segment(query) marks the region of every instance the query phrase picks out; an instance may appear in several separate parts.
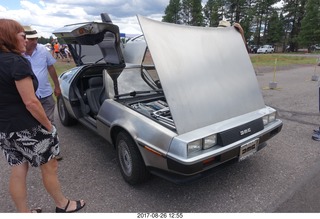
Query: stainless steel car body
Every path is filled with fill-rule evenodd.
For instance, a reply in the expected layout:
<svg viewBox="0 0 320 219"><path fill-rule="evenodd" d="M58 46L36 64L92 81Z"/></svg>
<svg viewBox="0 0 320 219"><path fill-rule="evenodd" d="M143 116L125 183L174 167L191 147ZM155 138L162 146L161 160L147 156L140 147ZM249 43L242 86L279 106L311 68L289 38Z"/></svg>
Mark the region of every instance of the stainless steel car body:
<svg viewBox="0 0 320 219"><path fill-rule="evenodd" d="M116 146L117 136L120 131L124 131L131 136L138 148L144 163L151 172L171 179L177 177L183 179L201 174L205 171L234 158L246 158L246 154L251 155L265 146L268 139L280 132L283 123L275 117L275 109L265 106L250 59L245 49L240 35L233 27L225 28L213 28L184 26L164 23L138 16L145 39L126 45L120 50L117 33L112 25L111 31L114 35L113 48L112 61L110 65L110 53L104 51L105 45L97 41L92 45L86 45L84 37L101 39L100 31L104 33L103 42L107 41L110 25L91 23L98 26L97 31L89 32L82 35L80 42L77 33L89 24L83 24L79 26L63 28L55 32L58 37L62 37L69 42L89 47L99 47L103 54L102 59L96 53L92 63L83 63L77 51L73 50L73 55L79 58L79 66L59 76L65 106L69 114L96 132ZM79 84L83 87L82 81L86 82L87 78L100 76L103 81L105 98L100 107L97 115L90 114L83 101L85 91L78 90ZM160 80L163 92L159 92L159 88L146 73L150 67L142 64L147 48L146 44L151 53L155 69ZM158 109L150 109L150 105L154 106L164 104ZM101 59L106 62L101 64ZM89 44L95 41L89 40ZM123 62L127 64L125 68Z"/></svg>
<svg viewBox="0 0 320 219"><path fill-rule="evenodd" d="M169 105L179 134L183 134L187 132L254 111L265 107L262 97L252 65L242 40L237 31L233 27L225 28L203 28L188 26L180 26L177 29L176 25L159 23L139 16L140 24L144 33L149 49L151 53L167 100ZM231 50L226 48L238 48ZM195 120L185 118L196 118ZM184 105L188 107L180 107Z"/></svg>

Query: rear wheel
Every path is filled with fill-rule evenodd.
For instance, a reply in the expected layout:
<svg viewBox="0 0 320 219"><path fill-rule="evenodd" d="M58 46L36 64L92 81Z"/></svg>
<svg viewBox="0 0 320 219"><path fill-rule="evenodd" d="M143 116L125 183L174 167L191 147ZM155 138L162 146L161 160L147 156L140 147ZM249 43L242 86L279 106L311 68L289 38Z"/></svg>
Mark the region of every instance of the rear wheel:
<svg viewBox="0 0 320 219"><path fill-rule="evenodd" d="M116 144L117 156L120 168L121 173L126 182L132 185L139 184L144 182L148 180L150 176L150 174L145 165L139 150L134 142L131 137L131 136L124 132L120 132L117 136Z"/></svg>
<svg viewBox="0 0 320 219"><path fill-rule="evenodd" d="M57 106L58 110L59 118L61 122L64 126L69 126L73 125L77 123L77 120L70 116L70 115L66 108L65 104L61 95L57 98Z"/></svg>

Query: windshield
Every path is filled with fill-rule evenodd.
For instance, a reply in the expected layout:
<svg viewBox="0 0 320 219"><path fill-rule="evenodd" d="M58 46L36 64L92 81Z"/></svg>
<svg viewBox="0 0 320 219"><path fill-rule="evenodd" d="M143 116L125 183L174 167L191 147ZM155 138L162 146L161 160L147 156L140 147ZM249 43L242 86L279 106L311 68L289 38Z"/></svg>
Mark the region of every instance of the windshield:
<svg viewBox="0 0 320 219"><path fill-rule="evenodd" d="M147 92L143 93L143 91L149 91L157 89L152 85L154 84L148 84L146 78L145 74L149 74L148 73L144 71L142 74L140 68L133 68L131 69L124 69L117 79L118 95L121 95L133 92L137 92L139 96L144 95L146 95L155 94L151 92L151 93ZM108 89L110 98L114 98L115 94L113 87L114 87L114 82L108 74Z"/></svg>

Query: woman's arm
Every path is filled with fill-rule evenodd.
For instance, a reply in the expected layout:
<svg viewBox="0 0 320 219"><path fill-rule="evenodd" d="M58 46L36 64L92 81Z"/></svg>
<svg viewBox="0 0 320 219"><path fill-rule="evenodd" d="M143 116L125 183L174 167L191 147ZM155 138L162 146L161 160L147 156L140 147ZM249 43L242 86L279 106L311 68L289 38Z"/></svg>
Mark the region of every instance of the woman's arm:
<svg viewBox="0 0 320 219"><path fill-rule="evenodd" d="M39 121L47 130L51 132L53 129L53 127L51 123L47 117L43 108L40 102L36 96L34 90L34 88L31 77L27 77L23 79L15 82L17 89L27 109L32 115L35 119Z"/></svg>

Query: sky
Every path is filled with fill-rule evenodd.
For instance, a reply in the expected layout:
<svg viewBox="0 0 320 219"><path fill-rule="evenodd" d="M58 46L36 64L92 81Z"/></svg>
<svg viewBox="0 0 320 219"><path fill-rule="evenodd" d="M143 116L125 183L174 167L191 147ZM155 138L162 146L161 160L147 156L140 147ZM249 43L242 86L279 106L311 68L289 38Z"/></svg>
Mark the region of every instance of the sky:
<svg viewBox="0 0 320 219"><path fill-rule="evenodd" d="M128 35L140 34L141 32L136 16L138 14L156 20L161 20L164 15L165 8L169 5L169 0L0 0L0 18L8 18L13 19L24 25L29 25L36 29L41 36L48 38L51 36L56 37L51 33L55 30L68 24L95 21L101 21L100 14L103 13L108 13L113 23L119 26L121 33L125 33ZM202 0L203 4L207 2L206 0Z"/></svg>
<svg viewBox="0 0 320 219"><path fill-rule="evenodd" d="M24 25L29 25L36 29L41 36L48 38L51 36L56 37L51 33L55 30L68 24L95 21L101 21L100 14L103 13L108 13L113 23L119 26L121 33L132 34L137 34L141 32L136 16L138 14L156 20L161 20L165 10L170 0L0 0L0 18L6 18L13 19Z"/></svg>

